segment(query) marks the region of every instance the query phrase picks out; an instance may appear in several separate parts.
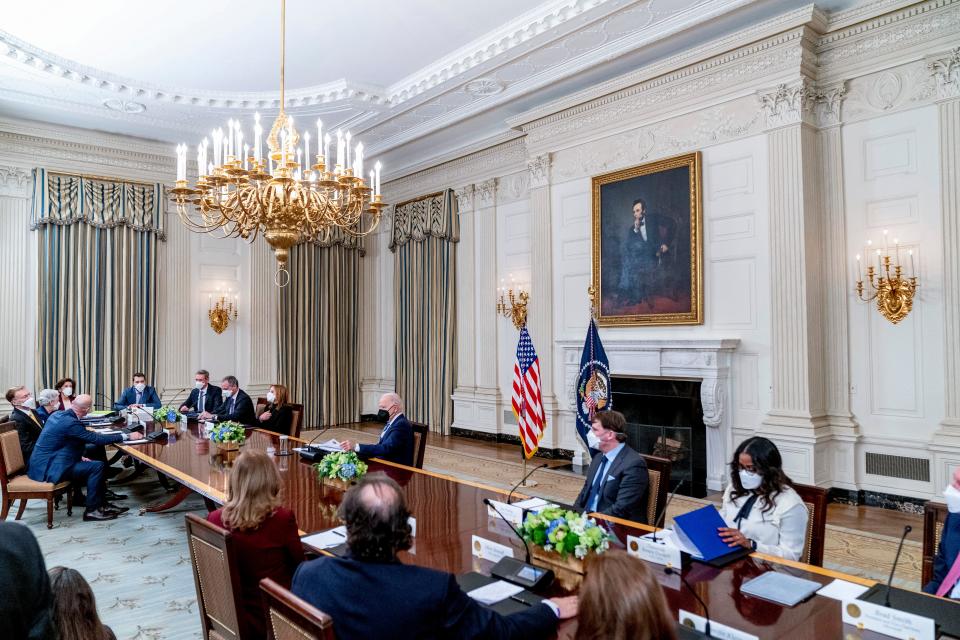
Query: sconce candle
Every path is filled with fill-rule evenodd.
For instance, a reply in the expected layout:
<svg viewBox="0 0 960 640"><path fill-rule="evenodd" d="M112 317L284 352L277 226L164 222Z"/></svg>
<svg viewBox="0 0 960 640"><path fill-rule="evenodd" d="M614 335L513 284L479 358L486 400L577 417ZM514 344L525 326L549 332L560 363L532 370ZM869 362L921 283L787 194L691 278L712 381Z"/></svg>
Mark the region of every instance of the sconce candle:
<svg viewBox="0 0 960 640"><path fill-rule="evenodd" d="M857 267L857 275L856 290L859 298L864 301L876 300L877 309L890 323L897 324L910 313L917 286L919 286L914 268L913 251L909 249L911 277L904 277L899 255L899 239L894 239L895 248L894 260L891 260L886 230L883 230L885 255L880 249L876 249L877 267L867 265L867 280L873 292L865 297L860 254L856 255ZM867 240L867 251L872 247L872 241Z"/></svg>

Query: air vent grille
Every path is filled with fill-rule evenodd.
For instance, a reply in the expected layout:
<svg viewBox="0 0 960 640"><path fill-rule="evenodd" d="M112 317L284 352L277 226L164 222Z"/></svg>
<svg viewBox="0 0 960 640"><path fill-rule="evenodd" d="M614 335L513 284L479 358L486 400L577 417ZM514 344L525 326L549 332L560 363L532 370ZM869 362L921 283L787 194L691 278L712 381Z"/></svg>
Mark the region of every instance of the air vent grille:
<svg viewBox="0 0 960 640"><path fill-rule="evenodd" d="M930 482L930 461L927 459L868 452L866 456L866 474L924 482Z"/></svg>
<svg viewBox="0 0 960 640"><path fill-rule="evenodd" d="M503 411L503 423L506 425L518 425L518 421L515 415L511 409L507 409Z"/></svg>

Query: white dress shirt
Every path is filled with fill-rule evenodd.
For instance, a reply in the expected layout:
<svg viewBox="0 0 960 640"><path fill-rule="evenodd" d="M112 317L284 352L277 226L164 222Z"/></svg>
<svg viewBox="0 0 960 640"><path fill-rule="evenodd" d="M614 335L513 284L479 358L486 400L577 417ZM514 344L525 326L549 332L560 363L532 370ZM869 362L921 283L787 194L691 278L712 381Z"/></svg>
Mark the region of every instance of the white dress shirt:
<svg viewBox="0 0 960 640"><path fill-rule="evenodd" d="M721 514L729 527L738 528L747 538L756 542L758 552L793 560L799 560L803 551L809 514L805 505L794 489L786 486L773 500L773 508L765 511L767 505L762 497L756 501L748 517L740 521L739 528L734 521L740 509L750 497L749 493L734 500L731 499L732 485L728 485L724 492Z"/></svg>

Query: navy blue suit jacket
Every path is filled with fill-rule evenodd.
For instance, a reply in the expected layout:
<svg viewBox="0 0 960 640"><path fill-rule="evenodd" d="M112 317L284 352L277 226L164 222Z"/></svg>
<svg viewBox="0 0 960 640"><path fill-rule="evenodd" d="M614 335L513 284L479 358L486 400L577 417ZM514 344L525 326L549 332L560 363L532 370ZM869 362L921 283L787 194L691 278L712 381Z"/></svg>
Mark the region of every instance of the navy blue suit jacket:
<svg viewBox="0 0 960 640"><path fill-rule="evenodd" d="M253 425L257 422L254 407L251 399L249 395L241 389L237 391L236 395L229 398L223 398L221 393L221 400L214 412L218 421L235 421L245 425Z"/></svg>
<svg viewBox="0 0 960 640"><path fill-rule="evenodd" d="M187 407L189 411L201 412L205 411L213 413L221 402L222 396L222 388L208 383L203 407L197 407L199 396L199 389L194 388L186 400L180 405Z"/></svg>
<svg viewBox="0 0 960 640"><path fill-rule="evenodd" d="M414 438L413 430L409 422L403 414L398 414L392 424L382 433L379 442L374 445L360 444L358 454L365 458L374 457L404 465L413 466Z"/></svg>
<svg viewBox="0 0 960 640"><path fill-rule="evenodd" d="M603 482L597 505L596 512L646 524L647 516L647 495L649 476L645 461L639 454L626 444L606 471L607 479ZM576 510L586 510L589 506L587 502L591 488L596 480L597 473L607 458L600 452L592 458L585 483L574 504Z"/></svg>
<svg viewBox="0 0 960 640"><path fill-rule="evenodd" d="M32 453L28 470L28 477L33 480L44 482L60 482L65 475L83 457L86 444L105 445L121 442L123 438L122 434L103 435L86 429L72 409L54 412L47 420Z"/></svg>
<svg viewBox="0 0 960 640"><path fill-rule="evenodd" d="M409 640L446 638L464 640L485 638L533 640L552 636L559 620L546 604L539 604L517 614L504 616L484 607L469 597L458 585L453 575L398 562L384 563L364 562L348 558L322 557L300 565L293 577L292 592L331 616L336 637L343 639L365 638Z"/></svg>
<svg viewBox="0 0 960 640"><path fill-rule="evenodd" d="M132 386L123 390L119 400L114 403L114 410L119 411L126 408L132 404L136 404L136 390ZM148 385L142 393L141 404L149 406L158 410L161 406L160 398L153 387Z"/></svg>
<svg viewBox="0 0 960 640"><path fill-rule="evenodd" d="M940 542L934 561L933 574L933 579L922 588L924 592L935 594L960 553L960 513L950 513L945 520Z"/></svg>

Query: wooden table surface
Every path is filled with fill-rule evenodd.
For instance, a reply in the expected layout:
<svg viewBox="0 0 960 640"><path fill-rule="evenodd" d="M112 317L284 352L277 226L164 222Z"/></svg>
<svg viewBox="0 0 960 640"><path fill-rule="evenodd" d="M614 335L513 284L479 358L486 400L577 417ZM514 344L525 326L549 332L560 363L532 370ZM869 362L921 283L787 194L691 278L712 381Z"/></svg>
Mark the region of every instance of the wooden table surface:
<svg viewBox="0 0 960 640"><path fill-rule="evenodd" d="M488 574L492 563L472 556L471 537L475 535L515 548L515 557L524 558L523 545L502 521L489 517L482 498L504 500L505 491L439 474L372 459L369 472L384 472L403 487L409 508L417 522L414 548L401 554L401 561L458 574L473 571ZM808 565L755 554L718 570L693 561L683 574L709 607L711 619L763 638L885 638L842 624L840 602L819 596L791 608L741 594L740 584L766 571L780 571L826 584L836 578L871 586L874 582ZM224 503L226 482L230 467L215 455L216 445L200 437L198 426L194 423L165 442L120 446L124 451L216 503ZM275 458L284 484L284 505L295 512L301 531L312 534L341 524L335 515L343 493L338 489L320 484L312 467L295 455ZM661 566L650 564L663 587L669 603L675 614L681 609L702 614L701 608L676 575L666 575ZM652 530L648 526L596 515L617 539L612 546L624 547L627 535L641 535ZM278 436L266 431L251 430L243 448L278 449ZM557 595L569 592L556 582L545 595Z"/></svg>

